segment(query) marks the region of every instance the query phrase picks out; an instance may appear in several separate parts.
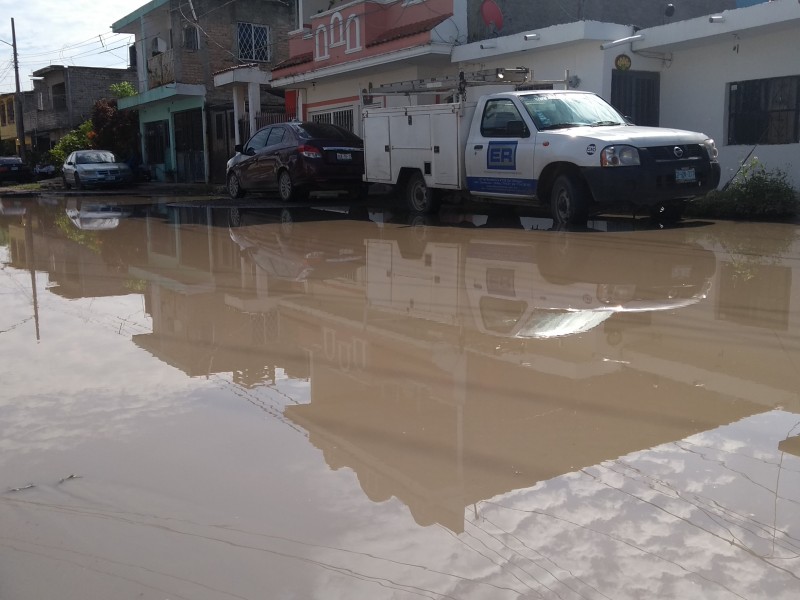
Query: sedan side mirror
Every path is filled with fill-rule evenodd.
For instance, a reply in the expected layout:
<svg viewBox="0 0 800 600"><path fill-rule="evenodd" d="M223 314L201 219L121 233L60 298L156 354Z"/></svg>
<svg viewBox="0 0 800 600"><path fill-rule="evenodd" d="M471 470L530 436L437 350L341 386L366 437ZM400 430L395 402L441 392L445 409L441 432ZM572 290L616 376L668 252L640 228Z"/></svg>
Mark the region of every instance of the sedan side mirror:
<svg viewBox="0 0 800 600"><path fill-rule="evenodd" d="M236 144L234 148L235 152L238 153L242 153L243 151L243 144Z"/></svg>

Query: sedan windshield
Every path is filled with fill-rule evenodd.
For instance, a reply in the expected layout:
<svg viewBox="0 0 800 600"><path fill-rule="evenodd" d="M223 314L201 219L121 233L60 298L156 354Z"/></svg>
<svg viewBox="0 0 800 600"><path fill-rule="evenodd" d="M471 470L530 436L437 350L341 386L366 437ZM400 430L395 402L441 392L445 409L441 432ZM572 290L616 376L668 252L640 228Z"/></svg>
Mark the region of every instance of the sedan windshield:
<svg viewBox="0 0 800 600"><path fill-rule="evenodd" d="M519 97L539 131L581 126L602 126L625 125L626 121L613 107L599 97L593 94L558 94L536 93Z"/></svg>
<svg viewBox="0 0 800 600"><path fill-rule="evenodd" d="M116 158L113 153L104 151L95 151L93 152L86 152L76 155L75 164L88 164L111 163L117 162Z"/></svg>

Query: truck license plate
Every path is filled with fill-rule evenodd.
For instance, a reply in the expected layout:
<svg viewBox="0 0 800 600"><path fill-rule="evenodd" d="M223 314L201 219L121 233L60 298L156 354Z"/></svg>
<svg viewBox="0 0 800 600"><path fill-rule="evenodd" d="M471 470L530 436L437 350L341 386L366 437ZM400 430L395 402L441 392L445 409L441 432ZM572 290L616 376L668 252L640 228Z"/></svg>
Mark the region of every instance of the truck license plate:
<svg viewBox="0 0 800 600"><path fill-rule="evenodd" d="M346 153L338 152L337 155L337 160L342 161L351 161L352 159L352 154L350 153Z"/></svg>
<svg viewBox="0 0 800 600"><path fill-rule="evenodd" d="M684 168L682 169L677 169L675 172L675 179L676 183L694 182L696 178L695 175L695 168Z"/></svg>

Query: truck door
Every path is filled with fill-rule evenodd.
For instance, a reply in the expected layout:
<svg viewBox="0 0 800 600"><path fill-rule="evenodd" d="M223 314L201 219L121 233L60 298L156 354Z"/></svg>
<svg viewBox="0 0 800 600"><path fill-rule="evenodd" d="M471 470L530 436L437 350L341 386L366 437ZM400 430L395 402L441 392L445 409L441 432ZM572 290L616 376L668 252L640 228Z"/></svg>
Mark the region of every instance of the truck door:
<svg viewBox="0 0 800 600"><path fill-rule="evenodd" d="M470 130L465 151L465 164L467 179L467 187L472 195L524 198L532 197L536 190L536 181L533 174L534 164L535 131L528 125L512 98L490 98L485 103L481 114Z"/></svg>

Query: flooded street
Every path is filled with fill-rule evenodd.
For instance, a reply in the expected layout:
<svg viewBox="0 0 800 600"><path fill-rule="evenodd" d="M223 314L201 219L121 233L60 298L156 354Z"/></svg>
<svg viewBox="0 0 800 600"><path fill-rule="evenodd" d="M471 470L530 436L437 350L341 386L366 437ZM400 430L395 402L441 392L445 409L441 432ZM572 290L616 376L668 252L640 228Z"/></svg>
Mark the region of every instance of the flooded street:
<svg viewBox="0 0 800 600"><path fill-rule="evenodd" d="M586 231L552 231L548 220L512 209L507 216L451 210L431 219L369 207L264 205L224 202L56 196L3 201L0 238L0 599L420 599L796 599L800 589L800 226L690 221L665 230L633 219L594 221Z"/></svg>

